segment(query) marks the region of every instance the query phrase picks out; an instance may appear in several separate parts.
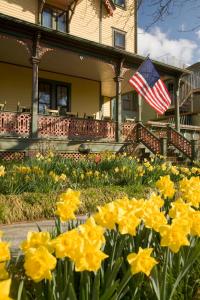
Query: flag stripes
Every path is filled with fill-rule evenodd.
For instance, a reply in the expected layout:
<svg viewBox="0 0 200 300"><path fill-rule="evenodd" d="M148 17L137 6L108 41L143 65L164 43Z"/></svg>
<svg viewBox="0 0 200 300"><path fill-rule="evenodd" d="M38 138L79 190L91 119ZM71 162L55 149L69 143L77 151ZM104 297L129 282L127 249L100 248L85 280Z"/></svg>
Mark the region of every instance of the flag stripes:
<svg viewBox="0 0 200 300"><path fill-rule="evenodd" d="M162 80L157 78L155 84L152 86L150 86L144 76L140 73L140 69L130 78L129 82L134 88L148 103L151 107L157 111L157 113L162 114L168 109L171 103L171 101L169 93L164 83ZM143 67L144 69L144 64Z"/></svg>

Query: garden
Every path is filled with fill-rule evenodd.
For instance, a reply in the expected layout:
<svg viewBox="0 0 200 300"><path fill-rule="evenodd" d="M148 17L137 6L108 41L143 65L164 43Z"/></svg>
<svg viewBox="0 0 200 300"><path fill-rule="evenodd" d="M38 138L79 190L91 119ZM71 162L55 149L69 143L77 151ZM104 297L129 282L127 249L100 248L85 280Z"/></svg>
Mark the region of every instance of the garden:
<svg viewBox="0 0 200 300"><path fill-rule="evenodd" d="M55 219L55 226L53 232L44 232L38 227L38 232L29 232L26 240L22 242L18 257L12 256L12 241L6 242L2 232L0 238L0 299L35 300L119 300L174 300L179 299L188 300L199 299L200 281L200 213L199 209L200 197L200 166L198 161L191 166L174 166L160 155L141 162L136 158L125 154L117 155L109 153L93 154L78 160L57 157L51 152L44 154L39 153L36 157L22 161L0 162L0 222L5 224L21 221L36 221L42 219ZM76 217L81 215L87 216L86 222Z"/></svg>

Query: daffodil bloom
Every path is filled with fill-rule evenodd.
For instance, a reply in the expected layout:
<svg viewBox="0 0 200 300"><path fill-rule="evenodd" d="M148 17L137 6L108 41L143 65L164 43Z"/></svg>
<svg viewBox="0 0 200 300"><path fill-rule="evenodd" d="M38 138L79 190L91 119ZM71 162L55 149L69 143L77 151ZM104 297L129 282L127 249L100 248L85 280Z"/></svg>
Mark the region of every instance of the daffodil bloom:
<svg viewBox="0 0 200 300"><path fill-rule="evenodd" d="M102 226L103 227L110 229L114 229L115 227L116 222L118 213L116 204L113 202L107 204L102 207L98 207L98 211L100 211L94 215L94 218L97 224Z"/></svg>
<svg viewBox="0 0 200 300"><path fill-rule="evenodd" d="M81 251L77 251L76 254L74 262L75 262L75 270L79 272L86 271L91 271L95 272L99 270L97 269L100 269L102 260L103 260L109 256L92 246L91 244L86 241L85 242L83 248L82 247Z"/></svg>
<svg viewBox="0 0 200 300"><path fill-rule="evenodd" d="M152 257L150 256L153 250L152 248L148 248L142 249L140 246L138 254L132 253L128 255L127 259L129 263L131 266L131 271L133 275L140 272L144 273L148 276L149 276L152 269L158 262Z"/></svg>
<svg viewBox="0 0 200 300"><path fill-rule="evenodd" d="M6 279L8 280L0 281L0 300L12 300L9 296L11 283L11 279Z"/></svg>
<svg viewBox="0 0 200 300"><path fill-rule="evenodd" d="M200 211L193 211L191 212L190 213L191 229L191 235L198 236L200 237Z"/></svg>
<svg viewBox="0 0 200 300"><path fill-rule="evenodd" d="M42 281L44 279L52 280L52 276L51 272L56 266L56 258L52 255L49 252L45 247L41 246L38 248L31 248L27 251L25 255L25 259L24 268L27 276L31 278L33 281L38 282Z"/></svg>
<svg viewBox="0 0 200 300"><path fill-rule="evenodd" d="M28 232L27 236L27 240L23 242L22 241L21 248L24 253L30 248L37 248L41 246L47 247L46 248L50 251L48 252L53 252L53 249L51 244L51 240L49 232Z"/></svg>
<svg viewBox="0 0 200 300"><path fill-rule="evenodd" d="M188 220L178 219L174 219L171 225L160 226L159 230L161 237L161 246L170 248L172 252L176 253L179 251L181 246L188 246L189 242L187 238L187 234L189 234L190 230L190 225Z"/></svg>
<svg viewBox="0 0 200 300"><path fill-rule="evenodd" d="M147 228L151 228L158 232L159 232L160 227L167 224L167 220L163 212L161 212L155 208L151 208L146 210L144 215L143 218L144 223Z"/></svg>
<svg viewBox="0 0 200 300"><path fill-rule="evenodd" d="M1 241L1 238L0 241L0 262L4 262L5 261L10 260L10 255L9 244L10 243Z"/></svg>
<svg viewBox="0 0 200 300"><path fill-rule="evenodd" d="M131 212L132 211L128 212L118 221L119 228L119 232L122 234L129 234L133 236L136 235L136 230L138 225L140 224L141 220L135 216L134 212L133 211Z"/></svg>
<svg viewBox="0 0 200 300"><path fill-rule="evenodd" d="M169 216L172 218L178 218L183 217L183 218L188 216L191 211L193 211L193 210L190 206L190 204L186 203L180 198L177 199L177 200L171 203L172 208L169 211Z"/></svg>
<svg viewBox="0 0 200 300"><path fill-rule="evenodd" d="M7 271L6 270L6 263L5 262L1 262L0 265L0 280L4 280L8 279L9 275Z"/></svg>
<svg viewBox="0 0 200 300"><path fill-rule="evenodd" d="M199 208L200 200L200 178L198 177L194 177L194 176L189 179L185 178L183 178L179 183L179 188L181 195L182 198L193 206Z"/></svg>
<svg viewBox="0 0 200 300"><path fill-rule="evenodd" d="M0 168L0 177L3 177L5 174L5 167L1 165Z"/></svg>
<svg viewBox="0 0 200 300"><path fill-rule="evenodd" d="M173 197L175 193L174 184L170 179L170 176L168 175L166 176L160 177L160 179L156 182L156 186L162 195L166 198L171 198Z"/></svg>
<svg viewBox="0 0 200 300"><path fill-rule="evenodd" d="M90 217L86 222L84 225L77 226L80 233L84 238L86 240L97 249L101 248L102 246L105 242L104 233L105 229L103 227L96 225L95 221L93 217Z"/></svg>
<svg viewBox="0 0 200 300"><path fill-rule="evenodd" d="M76 254L77 248L82 248L83 241L83 237L80 234L77 229L73 229L73 230L68 231L60 235L52 241L52 244L55 250L55 254L57 258L62 258L67 257L73 259L74 259Z"/></svg>
<svg viewBox="0 0 200 300"><path fill-rule="evenodd" d="M57 205L57 209L55 213L59 216L62 222L65 222L71 219L75 219L75 215L74 213L78 208L79 203L80 205L80 198L79 200L80 194L80 192L76 191L71 190L73 189L69 189L64 193L63 193L60 195L58 200L59 200L56 205Z"/></svg>

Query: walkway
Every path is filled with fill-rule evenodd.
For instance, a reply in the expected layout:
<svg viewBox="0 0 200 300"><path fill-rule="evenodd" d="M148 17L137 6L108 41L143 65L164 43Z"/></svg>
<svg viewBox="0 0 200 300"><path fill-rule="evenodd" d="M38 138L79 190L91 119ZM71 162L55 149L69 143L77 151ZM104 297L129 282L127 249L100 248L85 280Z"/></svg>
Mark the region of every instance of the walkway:
<svg viewBox="0 0 200 300"><path fill-rule="evenodd" d="M20 245L23 240L26 240L27 234L30 231L38 231L38 226L40 227L42 231L47 231L52 232L52 231L54 227L54 220L43 220L45 221L28 222L22 223L18 223L7 225L0 225L0 231L3 231L4 235L3 236L3 240L10 241L11 245L12 252L16 252ZM80 216L82 217L78 217L78 219L85 220L86 216Z"/></svg>

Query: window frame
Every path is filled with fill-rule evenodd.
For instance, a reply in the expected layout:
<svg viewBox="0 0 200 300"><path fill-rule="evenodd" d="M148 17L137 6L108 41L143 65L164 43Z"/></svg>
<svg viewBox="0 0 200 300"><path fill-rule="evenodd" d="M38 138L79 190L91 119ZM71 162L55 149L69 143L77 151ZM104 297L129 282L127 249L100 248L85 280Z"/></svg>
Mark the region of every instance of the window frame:
<svg viewBox="0 0 200 300"><path fill-rule="evenodd" d="M62 9L61 8L46 4L45 4L42 10L41 15L41 25L47 28L48 28L64 33L68 33L69 31L69 12ZM51 11L51 19L52 27L47 27L42 24L43 16L43 11L46 9ZM58 15L59 11L61 13L63 12L65 15L66 22L65 23L65 31L59 30L58 27Z"/></svg>
<svg viewBox="0 0 200 300"><path fill-rule="evenodd" d="M124 0L124 6L116 3L116 0L112 1L114 2L115 6L121 9L126 10L127 10L127 3L126 2L128 1Z"/></svg>
<svg viewBox="0 0 200 300"><path fill-rule="evenodd" d="M128 33L124 31L116 28L112 27L113 32L112 37L113 35L113 47L123 50L126 50L126 33ZM115 36L117 32L118 33L124 35L124 47L118 46L117 46L115 42L116 38Z"/></svg>
<svg viewBox="0 0 200 300"><path fill-rule="evenodd" d="M57 88L58 86L62 86L67 88L67 103L66 110L70 112L71 110L71 83L60 81L52 80L39 77L38 82L38 115L39 113L39 85L40 83L49 84L50 86L51 94L50 105L50 109L58 109L57 98Z"/></svg>

